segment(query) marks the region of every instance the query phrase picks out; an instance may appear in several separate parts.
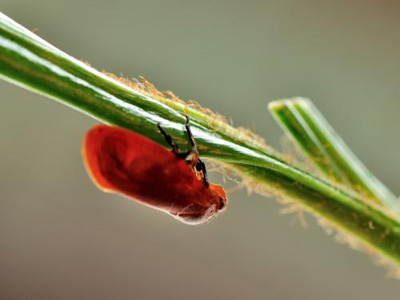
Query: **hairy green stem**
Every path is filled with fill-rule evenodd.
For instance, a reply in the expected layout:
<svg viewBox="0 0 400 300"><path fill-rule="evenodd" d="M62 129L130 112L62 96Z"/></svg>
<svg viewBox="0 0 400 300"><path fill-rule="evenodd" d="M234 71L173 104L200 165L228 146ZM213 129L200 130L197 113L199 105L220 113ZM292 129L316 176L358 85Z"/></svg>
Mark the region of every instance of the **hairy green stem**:
<svg viewBox="0 0 400 300"><path fill-rule="evenodd" d="M395 261L400 262L400 223L396 216L371 205L339 188L289 164L267 149L238 136L240 132L220 121L212 123L211 116L174 102L170 106L123 85L57 49L5 16L0 14L0 76L4 79L63 103L89 115L103 122L127 128L144 135L162 144L166 143L157 131L156 123L161 122L164 128L180 143L185 142L185 134L183 130L184 116L189 115L192 120L192 130L199 146L200 154L224 163L247 177L251 178L261 185L273 190L280 195L297 202L319 216L332 222L347 232L352 233L358 238Z"/></svg>
<svg viewBox="0 0 400 300"><path fill-rule="evenodd" d="M275 118L284 130L300 148L311 160L328 178L332 178L337 181L350 186L353 190L365 195L378 203L385 205L398 212L400 211L400 203L396 196L374 176L370 172L354 154L340 137L329 124L320 112L312 103L309 99L299 98L274 101L269 104L269 109Z"/></svg>

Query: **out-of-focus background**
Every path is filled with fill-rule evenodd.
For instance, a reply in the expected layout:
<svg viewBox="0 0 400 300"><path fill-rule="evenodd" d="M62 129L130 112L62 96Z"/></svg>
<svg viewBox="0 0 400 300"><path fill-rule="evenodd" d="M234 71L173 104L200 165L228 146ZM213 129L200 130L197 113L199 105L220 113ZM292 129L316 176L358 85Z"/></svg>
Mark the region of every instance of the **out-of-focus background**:
<svg viewBox="0 0 400 300"><path fill-rule="evenodd" d="M230 206L227 212L207 225L195 227L182 225L167 215L114 195L102 193L92 184L85 171L80 155L82 136L96 121L74 110L5 82L0 82L0 299L118 299L281 299L399 299L400 282L387 277L385 269L376 267L367 256L337 243L312 222L306 231L298 224L291 225L294 216L280 216L280 206L274 200L239 192L230 196ZM267 111L268 100L302 95L311 98L355 152L376 175L396 193L400 194L399 178L400 174L400 3L396 1L287 1L176 1L154 0L99 1L3 0L1 7L3 12L67 53L90 62L94 67L130 77L143 75L163 90L170 89L183 98L194 98L203 105L232 118L236 125L252 127L272 145L278 147L282 133Z"/></svg>

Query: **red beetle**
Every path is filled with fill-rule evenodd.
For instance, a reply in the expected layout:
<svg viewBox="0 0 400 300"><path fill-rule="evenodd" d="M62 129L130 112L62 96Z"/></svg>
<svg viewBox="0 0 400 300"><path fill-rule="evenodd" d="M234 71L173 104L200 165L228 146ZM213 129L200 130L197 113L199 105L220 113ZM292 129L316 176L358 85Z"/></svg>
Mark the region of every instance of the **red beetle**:
<svg viewBox="0 0 400 300"><path fill-rule="evenodd" d="M189 124L188 116L185 126L192 148L189 152L179 152L178 146L174 142L171 136L158 124L158 129L172 148L171 152L149 139L126 129L105 125L97 125L88 132L83 144L83 156L89 173L96 184L104 191L118 193L157 209L161 210L188 224L200 224L208 221L227 206L227 198L224 190L221 186L208 183L205 165L199 158L195 140L192 135Z"/></svg>

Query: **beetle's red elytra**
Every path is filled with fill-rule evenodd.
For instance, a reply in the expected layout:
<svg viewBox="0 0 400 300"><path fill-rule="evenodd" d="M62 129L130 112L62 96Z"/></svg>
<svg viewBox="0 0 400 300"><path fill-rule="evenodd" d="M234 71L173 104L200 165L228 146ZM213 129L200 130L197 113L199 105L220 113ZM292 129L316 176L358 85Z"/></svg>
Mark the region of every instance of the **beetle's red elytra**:
<svg viewBox="0 0 400 300"><path fill-rule="evenodd" d="M120 194L149 206L165 212L185 223L194 225L205 223L227 207L227 197L222 187L208 182L205 165L198 156L197 147L189 126L188 116L185 128L192 146L191 151L181 152L169 134L158 123L158 129L172 148L172 152L149 139L126 129L101 124L94 127L86 135L83 145L83 156L88 172L99 188L105 191Z"/></svg>

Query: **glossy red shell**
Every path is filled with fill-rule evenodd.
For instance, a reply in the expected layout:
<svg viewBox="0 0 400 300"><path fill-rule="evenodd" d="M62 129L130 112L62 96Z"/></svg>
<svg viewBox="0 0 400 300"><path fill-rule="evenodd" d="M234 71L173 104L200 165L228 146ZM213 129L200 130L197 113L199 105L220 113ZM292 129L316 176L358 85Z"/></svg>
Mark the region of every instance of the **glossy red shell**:
<svg viewBox="0 0 400 300"><path fill-rule="evenodd" d="M185 223L194 224L204 223L213 217L226 206L227 198L222 186L211 184L207 188L203 181L199 180L191 166L187 164L184 159L178 158L175 154L149 139L133 132L122 128L104 125L98 125L90 130L87 134L83 146L83 155L88 171L97 185L103 190L110 192L121 194L139 202L168 213Z"/></svg>

